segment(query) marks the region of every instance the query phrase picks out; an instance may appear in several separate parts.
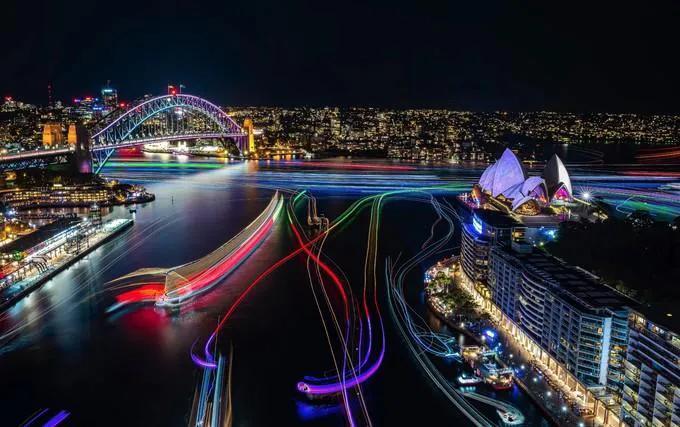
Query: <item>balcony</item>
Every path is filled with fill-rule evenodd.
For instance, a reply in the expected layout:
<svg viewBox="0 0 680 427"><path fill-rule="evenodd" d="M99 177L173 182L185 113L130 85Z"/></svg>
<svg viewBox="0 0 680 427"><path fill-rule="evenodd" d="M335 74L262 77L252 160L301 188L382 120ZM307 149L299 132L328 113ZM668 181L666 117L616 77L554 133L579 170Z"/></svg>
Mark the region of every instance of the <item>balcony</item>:
<svg viewBox="0 0 680 427"><path fill-rule="evenodd" d="M653 424L660 426L668 426L670 423L671 415L669 411L661 411L655 410L653 414Z"/></svg>
<svg viewBox="0 0 680 427"><path fill-rule="evenodd" d="M663 337L650 331L646 328L633 326L633 330L646 338L653 344L661 347L664 351L664 357L671 358L680 359L680 350Z"/></svg>
<svg viewBox="0 0 680 427"><path fill-rule="evenodd" d="M655 397L655 401L654 405L655 409L664 410L668 410L669 412L672 407L672 401L670 401L663 396L657 393Z"/></svg>
<svg viewBox="0 0 680 427"><path fill-rule="evenodd" d="M638 401L636 397L635 393L628 389L624 386L624 390L622 396L624 404L627 404L635 409L638 405Z"/></svg>
<svg viewBox="0 0 680 427"><path fill-rule="evenodd" d="M669 384L668 386L663 386L659 384L658 386L657 384L657 394L668 401L670 406L672 404L675 394L676 388L673 386Z"/></svg>
<svg viewBox="0 0 680 427"><path fill-rule="evenodd" d="M645 382L641 382L639 386L639 394L642 398L643 395L646 398L653 398L655 391L649 384Z"/></svg>

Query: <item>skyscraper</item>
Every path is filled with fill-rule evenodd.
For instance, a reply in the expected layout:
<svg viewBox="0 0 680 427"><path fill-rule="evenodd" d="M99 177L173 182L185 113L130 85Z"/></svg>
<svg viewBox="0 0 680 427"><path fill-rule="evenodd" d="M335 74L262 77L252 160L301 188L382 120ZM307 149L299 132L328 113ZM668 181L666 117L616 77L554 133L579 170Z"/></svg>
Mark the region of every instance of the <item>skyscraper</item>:
<svg viewBox="0 0 680 427"><path fill-rule="evenodd" d="M111 87L108 81L107 84L101 91L102 100L104 108L104 112L105 114L117 108L118 104L118 99L117 90Z"/></svg>

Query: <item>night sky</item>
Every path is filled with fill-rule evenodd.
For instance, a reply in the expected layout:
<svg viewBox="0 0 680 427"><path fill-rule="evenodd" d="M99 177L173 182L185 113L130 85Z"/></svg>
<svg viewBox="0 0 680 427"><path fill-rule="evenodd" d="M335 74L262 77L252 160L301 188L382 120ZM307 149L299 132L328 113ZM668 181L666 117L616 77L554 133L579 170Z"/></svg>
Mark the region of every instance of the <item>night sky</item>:
<svg viewBox="0 0 680 427"><path fill-rule="evenodd" d="M439 1L393 1L379 2L327 1L291 2L283 0L255 1L110 1L84 0L39 2L10 0L0 7L2 53L0 57L0 94L38 103L47 103L47 82L52 82L56 100L95 94L108 79L126 100L148 93L160 94L168 82L182 82L190 92L228 105L430 107L476 110L542 110L575 111L680 112L679 94L680 1L605 2Z"/></svg>

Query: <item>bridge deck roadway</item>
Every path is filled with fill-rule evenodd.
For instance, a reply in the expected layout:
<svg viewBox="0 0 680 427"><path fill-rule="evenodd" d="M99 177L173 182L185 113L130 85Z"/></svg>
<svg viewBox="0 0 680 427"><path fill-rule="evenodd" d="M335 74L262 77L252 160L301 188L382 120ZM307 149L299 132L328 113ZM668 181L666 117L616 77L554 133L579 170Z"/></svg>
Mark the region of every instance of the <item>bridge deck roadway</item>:
<svg viewBox="0 0 680 427"><path fill-rule="evenodd" d="M185 134L169 135L130 140L112 144L100 145L94 145L90 147L90 151L96 151L116 149L166 141L173 141L199 139L245 137L246 133L225 133L217 132L215 133ZM0 156L0 163L7 163L25 160L65 155L75 153L74 147L66 147L64 148L26 151L18 153L7 154Z"/></svg>

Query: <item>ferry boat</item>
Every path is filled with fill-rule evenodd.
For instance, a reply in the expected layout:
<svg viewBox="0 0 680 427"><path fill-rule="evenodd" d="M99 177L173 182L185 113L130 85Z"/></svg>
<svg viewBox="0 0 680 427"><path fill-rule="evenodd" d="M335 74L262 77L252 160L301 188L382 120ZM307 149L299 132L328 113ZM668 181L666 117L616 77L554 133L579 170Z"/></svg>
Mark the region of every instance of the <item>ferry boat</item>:
<svg viewBox="0 0 680 427"><path fill-rule="evenodd" d="M482 378L474 375L472 376L467 375L464 373L457 378L457 382L461 385L473 385L481 383L483 380Z"/></svg>
<svg viewBox="0 0 680 427"><path fill-rule="evenodd" d="M478 371L478 375L484 378L484 382L490 385L496 390L506 390L512 388L514 380L514 374L512 369L508 368L500 368L494 363L486 363L481 365Z"/></svg>
<svg viewBox="0 0 680 427"><path fill-rule="evenodd" d="M461 354L464 360L469 361L474 361L478 359L482 350L482 348L478 346L474 346L471 345L467 346L462 346L461 349Z"/></svg>
<svg viewBox="0 0 680 427"><path fill-rule="evenodd" d="M507 390L512 388L514 382L514 378L513 374L511 370L503 370L498 372L498 376L491 384L492 388L496 390Z"/></svg>

